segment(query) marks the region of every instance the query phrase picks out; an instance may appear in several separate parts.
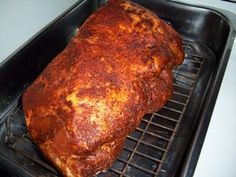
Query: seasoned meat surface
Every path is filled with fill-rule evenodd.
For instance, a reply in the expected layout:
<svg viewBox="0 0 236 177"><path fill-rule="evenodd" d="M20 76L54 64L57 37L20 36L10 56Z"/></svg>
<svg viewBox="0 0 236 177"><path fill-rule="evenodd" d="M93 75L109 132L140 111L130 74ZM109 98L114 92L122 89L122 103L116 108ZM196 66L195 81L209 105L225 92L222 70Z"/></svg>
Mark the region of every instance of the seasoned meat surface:
<svg viewBox="0 0 236 177"><path fill-rule="evenodd" d="M110 167L120 152L127 135L137 127L145 113L156 111L162 107L170 96L172 91L172 71L173 67L182 63L184 55L181 44L181 38L174 29L162 21L152 12L134 3L124 0L110 0L106 5L100 8L86 20L76 35L64 50L59 54L53 60L26 91L23 96L23 105L28 129L33 139L43 153L59 170L66 177L84 177L91 176Z"/></svg>

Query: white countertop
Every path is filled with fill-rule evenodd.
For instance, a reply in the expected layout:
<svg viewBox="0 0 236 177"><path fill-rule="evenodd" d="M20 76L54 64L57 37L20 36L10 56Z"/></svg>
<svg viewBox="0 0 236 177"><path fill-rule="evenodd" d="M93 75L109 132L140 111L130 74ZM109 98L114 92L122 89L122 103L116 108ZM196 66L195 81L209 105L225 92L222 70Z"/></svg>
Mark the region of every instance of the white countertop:
<svg viewBox="0 0 236 177"><path fill-rule="evenodd" d="M236 41L234 44L232 51L226 70L214 110L207 134L195 173L193 177L236 177L236 130L236 105L235 101L236 99ZM77 0L20 0L0 0L0 63L8 56L36 33L56 17L73 4ZM211 0L207 1L200 0L200 1L193 0L190 2L196 4L213 5L219 8L226 8L231 11L236 13L236 4L224 2L222 6L222 1ZM185 0L188 4L190 1Z"/></svg>
<svg viewBox="0 0 236 177"><path fill-rule="evenodd" d="M0 0L0 62L2 61L29 39L38 32L50 22L58 16L78 0Z"/></svg>

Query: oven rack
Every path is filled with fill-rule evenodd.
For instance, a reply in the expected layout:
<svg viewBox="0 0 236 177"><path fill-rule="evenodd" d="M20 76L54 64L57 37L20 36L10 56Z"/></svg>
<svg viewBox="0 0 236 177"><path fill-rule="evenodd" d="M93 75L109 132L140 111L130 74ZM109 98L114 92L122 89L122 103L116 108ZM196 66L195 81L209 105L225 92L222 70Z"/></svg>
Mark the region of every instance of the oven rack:
<svg viewBox="0 0 236 177"><path fill-rule="evenodd" d="M112 167L105 172L98 174L99 177L112 176L122 176L127 177L132 176L149 177L153 176L156 177L166 172L162 167L167 155L169 152L169 148L175 137L180 124L198 79L201 68L207 58L201 55L198 51L199 44L189 40L185 39L183 41L183 46L185 53L185 59L182 65L173 70L174 79L173 88L174 88L172 96L161 110L151 114L146 114L137 129L127 137L123 150L117 160L114 162ZM49 161L45 160L37 147L32 141L26 127L21 102L7 119L5 123L6 131L5 142L9 148L17 153L22 155L34 164L37 164L40 168L44 168L48 172L47 176L60 176L56 169L50 165ZM27 165L23 168L30 168Z"/></svg>

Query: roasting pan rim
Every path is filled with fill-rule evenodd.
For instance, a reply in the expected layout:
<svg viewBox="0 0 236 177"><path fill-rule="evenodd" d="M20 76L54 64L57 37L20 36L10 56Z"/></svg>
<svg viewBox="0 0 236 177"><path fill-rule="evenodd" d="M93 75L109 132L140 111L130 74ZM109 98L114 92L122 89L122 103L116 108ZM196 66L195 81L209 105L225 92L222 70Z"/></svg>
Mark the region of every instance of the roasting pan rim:
<svg viewBox="0 0 236 177"><path fill-rule="evenodd" d="M229 57L230 52L229 52L231 49L233 44L232 39L234 38L235 32L234 28L233 28L231 20L221 12L217 11L217 10L200 6L191 5L183 3L175 2L170 2L173 3L181 4L185 5L200 8L207 10L209 10L215 13L221 17L225 19L228 24L230 29L225 47L224 52L221 58L221 62L217 71L215 74L214 84L213 82L209 90L211 97L206 98L206 107L203 108L202 112L201 117L204 117L204 119L202 118L200 122L204 121L205 122L210 120L211 114L214 107L214 103L217 97L219 88L221 83ZM0 64L0 71L10 62L11 58L12 58L16 55L23 49L38 37L39 37L41 33L45 32L50 26L54 24L59 20L65 15L69 13L77 6L87 1L85 0L76 3L70 8L67 10L61 15L51 22L31 38L27 41L12 54L8 57L1 63ZM201 146L195 147L196 136L197 137L204 140L205 135L204 134L198 135L197 132L199 131L197 128L196 132L197 131L195 136L194 137L194 141L190 148L190 151L196 148L198 148ZM187 177L187 172L186 174L184 173L185 167L186 167L190 168L187 166L190 165L188 159L187 159L182 175ZM2 113L7 109L2 109L4 110L0 112L0 119L2 114ZM13 97L11 103L14 102L15 98L18 96L16 94L16 97ZM11 105L8 104L6 108ZM207 127L205 127L205 132L207 129ZM196 159L193 160L196 161Z"/></svg>

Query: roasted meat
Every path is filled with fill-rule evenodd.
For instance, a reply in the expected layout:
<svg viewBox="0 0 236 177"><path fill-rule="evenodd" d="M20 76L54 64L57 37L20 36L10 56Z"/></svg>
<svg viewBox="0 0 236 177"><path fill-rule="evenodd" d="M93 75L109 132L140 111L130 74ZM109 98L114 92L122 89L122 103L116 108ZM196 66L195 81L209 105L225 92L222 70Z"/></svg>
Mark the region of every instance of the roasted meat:
<svg viewBox="0 0 236 177"><path fill-rule="evenodd" d="M86 20L76 35L62 52L58 54L39 76L32 85L28 87L23 96L23 105L28 129L33 139L43 153L59 170L66 177L84 177L91 176L110 167L120 152L127 135L137 127L145 113L156 111L162 107L170 96L172 91L172 71L173 67L182 63L184 54L182 49L181 38L175 30L157 17L154 13L134 3L124 0L110 0L106 5L100 8Z"/></svg>

